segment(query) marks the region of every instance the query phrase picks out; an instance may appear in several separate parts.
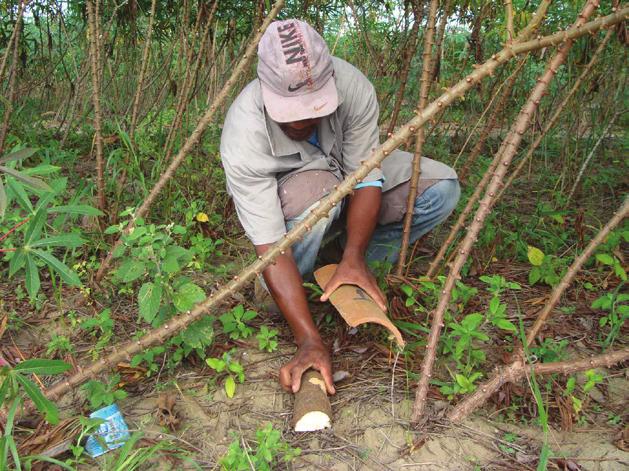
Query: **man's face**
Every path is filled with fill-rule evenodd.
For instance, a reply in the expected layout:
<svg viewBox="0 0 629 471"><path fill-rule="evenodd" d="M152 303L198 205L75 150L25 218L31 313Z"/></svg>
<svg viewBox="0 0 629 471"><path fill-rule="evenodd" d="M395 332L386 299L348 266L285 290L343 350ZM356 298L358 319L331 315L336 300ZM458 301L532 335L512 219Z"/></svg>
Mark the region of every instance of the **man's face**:
<svg viewBox="0 0 629 471"><path fill-rule="evenodd" d="M291 139L297 141L303 141L308 139L313 133L322 118L314 118L312 119L307 119L298 121L283 123L278 123L279 126L286 135Z"/></svg>

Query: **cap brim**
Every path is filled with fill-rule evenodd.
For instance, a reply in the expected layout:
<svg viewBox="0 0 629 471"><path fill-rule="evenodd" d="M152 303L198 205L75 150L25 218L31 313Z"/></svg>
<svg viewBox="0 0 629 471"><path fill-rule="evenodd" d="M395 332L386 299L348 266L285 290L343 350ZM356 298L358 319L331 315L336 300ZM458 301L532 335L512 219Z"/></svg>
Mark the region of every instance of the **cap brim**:
<svg viewBox="0 0 629 471"><path fill-rule="evenodd" d="M263 101L270 118L279 123L291 122L322 117L330 114L335 111L338 106L338 95L335 82L333 75L322 88L314 92L293 97L286 97L273 92L261 81L261 86Z"/></svg>

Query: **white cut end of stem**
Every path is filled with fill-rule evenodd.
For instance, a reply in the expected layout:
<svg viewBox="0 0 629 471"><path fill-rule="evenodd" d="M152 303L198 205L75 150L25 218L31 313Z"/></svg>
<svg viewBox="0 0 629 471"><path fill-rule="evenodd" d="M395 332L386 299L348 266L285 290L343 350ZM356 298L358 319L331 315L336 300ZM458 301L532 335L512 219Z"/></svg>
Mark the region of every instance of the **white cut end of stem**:
<svg viewBox="0 0 629 471"><path fill-rule="evenodd" d="M319 411L311 411L306 414L299 419L295 425L295 432L305 432L316 431L331 427L331 422L329 416L323 412Z"/></svg>

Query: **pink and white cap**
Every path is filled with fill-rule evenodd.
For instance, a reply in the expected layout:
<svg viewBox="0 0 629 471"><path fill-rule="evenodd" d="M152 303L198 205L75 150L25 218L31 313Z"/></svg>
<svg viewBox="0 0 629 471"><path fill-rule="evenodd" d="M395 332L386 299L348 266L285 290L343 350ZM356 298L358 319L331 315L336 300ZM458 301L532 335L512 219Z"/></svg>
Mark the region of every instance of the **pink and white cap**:
<svg viewBox="0 0 629 471"><path fill-rule="evenodd" d="M338 96L335 83L332 59L325 41L308 23L294 19L272 22L258 45L258 63L257 70L261 85L263 101L269 115L276 122L289 122L320 117L331 114L338 107Z"/></svg>

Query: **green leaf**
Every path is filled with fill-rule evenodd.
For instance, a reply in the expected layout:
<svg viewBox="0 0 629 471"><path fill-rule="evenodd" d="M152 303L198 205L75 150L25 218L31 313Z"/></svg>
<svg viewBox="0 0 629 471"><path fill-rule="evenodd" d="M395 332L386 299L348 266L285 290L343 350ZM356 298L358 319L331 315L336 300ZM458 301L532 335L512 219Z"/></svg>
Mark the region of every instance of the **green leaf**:
<svg viewBox="0 0 629 471"><path fill-rule="evenodd" d="M83 245L86 241L81 238L79 234L70 233L68 234L62 234L55 236L50 237L33 242L28 245L32 248L37 247L58 247L75 248Z"/></svg>
<svg viewBox="0 0 629 471"><path fill-rule="evenodd" d="M0 159L0 164L4 164L10 162L10 161L23 160L35 154L39 150L36 148L24 148L6 155Z"/></svg>
<svg viewBox="0 0 629 471"><path fill-rule="evenodd" d="M53 375L62 373L70 369L72 365L60 360L38 359L30 359L21 362L14 366L13 370L22 373L29 373L43 375Z"/></svg>
<svg viewBox="0 0 629 471"><path fill-rule="evenodd" d="M194 283L188 282L178 288L173 297L173 303L178 311L183 312L190 310L196 304L204 300L206 296L202 289Z"/></svg>
<svg viewBox="0 0 629 471"><path fill-rule="evenodd" d="M224 384L226 394L229 398L233 398L236 388L236 384L234 379L232 376L228 376L225 381L225 386Z"/></svg>
<svg viewBox="0 0 629 471"><path fill-rule="evenodd" d="M226 362L220 359L216 358L209 358L207 359L206 360L206 364L217 372L219 373L223 371L224 370L226 366Z"/></svg>
<svg viewBox="0 0 629 471"><path fill-rule="evenodd" d="M544 260L545 255L541 250L528 244L527 252L527 256L530 263L534 266L541 266Z"/></svg>
<svg viewBox="0 0 629 471"><path fill-rule="evenodd" d="M18 249L13 255L9 263L9 277L13 276L17 272L24 267L26 260L26 252L22 249Z"/></svg>
<svg viewBox="0 0 629 471"><path fill-rule="evenodd" d="M65 205L63 206L56 206L48 209L48 213L58 213L79 215L94 216L103 216L104 214L102 211L89 205Z"/></svg>
<svg viewBox="0 0 629 471"><path fill-rule="evenodd" d="M31 256L27 254L26 257L26 264L25 283L27 291L31 300L35 299L36 296L40 289L40 279L37 265L36 265L34 260Z"/></svg>
<svg viewBox="0 0 629 471"><path fill-rule="evenodd" d="M538 282L541 278L541 272L539 268L537 267L533 267L529 273L528 279L529 283L529 284L533 285Z"/></svg>
<svg viewBox="0 0 629 471"><path fill-rule="evenodd" d="M146 273L146 266L144 262L131 259L122 263L120 267L116 271L116 275L121 281L126 282L131 282L135 280Z"/></svg>
<svg viewBox="0 0 629 471"><path fill-rule="evenodd" d="M182 338L185 343L192 348L205 348L212 344L214 333L213 325L215 320L212 316L206 316L201 319L191 324L182 334Z"/></svg>
<svg viewBox="0 0 629 471"><path fill-rule="evenodd" d="M604 254L598 254L596 255L596 259L602 264L611 266L614 265L615 260L614 257L608 254L602 253Z"/></svg>
<svg viewBox="0 0 629 471"><path fill-rule="evenodd" d="M510 321L506 319L500 319L496 321L495 326L503 330L514 332L517 330L515 325Z"/></svg>
<svg viewBox="0 0 629 471"><path fill-rule="evenodd" d="M500 305L500 301L499 297L496 296L492 297L492 298L490 302L489 309L490 313L494 314L494 316L497 312Z"/></svg>
<svg viewBox="0 0 629 471"><path fill-rule="evenodd" d="M466 316L461 323L469 332L478 328L482 322L484 317L481 313L474 313Z"/></svg>
<svg viewBox="0 0 629 471"><path fill-rule="evenodd" d="M139 311L140 315L147 323L151 323L157 314L161 303L162 293L162 289L161 285L148 282L143 284L139 291L138 296Z"/></svg>
<svg viewBox="0 0 629 471"><path fill-rule="evenodd" d="M571 377L567 379L565 391L566 395L570 395L574 391L576 384L576 379L575 377Z"/></svg>
<svg viewBox="0 0 629 471"><path fill-rule="evenodd" d="M52 191L51 187L41 179L29 176L24 173L8 167L0 165L0 172L3 172L11 176L22 183L26 184L28 186L37 190L48 191Z"/></svg>
<svg viewBox="0 0 629 471"><path fill-rule="evenodd" d="M35 384L27 378L20 374L15 376L17 380L22 386L26 393L41 413L45 414L45 420L51 424L56 424L59 422L58 411L54 403L46 398Z"/></svg>
<svg viewBox="0 0 629 471"><path fill-rule="evenodd" d="M50 253L37 249L31 251L38 256L48 264L54 271L58 273L65 282L72 286L79 286L82 284L77 274L66 265Z"/></svg>
<svg viewBox="0 0 629 471"><path fill-rule="evenodd" d="M18 182L13 179L8 179L6 183L7 183L8 187L12 190L15 195L16 199L22 208L26 210L30 213L33 213L33 207L27 194L22 185Z"/></svg>
<svg viewBox="0 0 629 471"><path fill-rule="evenodd" d="M28 245L34 240L39 239L41 232L46 220L47 212L42 208L40 208L29 222L29 223L24 234L24 245Z"/></svg>

